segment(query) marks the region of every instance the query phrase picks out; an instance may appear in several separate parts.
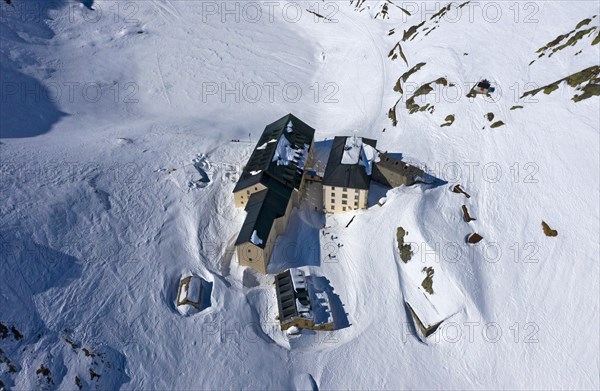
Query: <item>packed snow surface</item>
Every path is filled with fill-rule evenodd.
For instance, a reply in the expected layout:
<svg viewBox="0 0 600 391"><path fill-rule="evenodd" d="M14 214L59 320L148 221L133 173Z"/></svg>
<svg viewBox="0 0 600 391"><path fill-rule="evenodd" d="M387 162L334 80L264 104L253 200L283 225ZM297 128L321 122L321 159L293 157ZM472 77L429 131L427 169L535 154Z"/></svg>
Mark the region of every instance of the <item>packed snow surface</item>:
<svg viewBox="0 0 600 391"><path fill-rule="evenodd" d="M9 389L79 389L91 389L599 389L599 191L599 96L575 102L571 97L582 92L566 82L523 98L524 93L598 65L599 4L593 1L454 3L445 16L434 16L448 3L367 1L253 3L245 8L230 2L168 0L116 1L13 0L11 6L0 0L0 193L0 345L0 381ZM431 188L416 185L389 190L372 184L367 210L326 217L315 211L322 189L309 186L312 197L292 212L286 234L278 238L269 272L301 267L327 289L335 332L304 332L291 339L279 328L272 276L260 276L238 265L233 245L246 214L234 206L232 191L265 126L291 112L316 130L315 156L326 156L332 138L359 129L362 136L378 140L378 149L398 153L449 184ZM182 318L175 307L179 278L189 272L212 283L212 308ZM425 344L417 338L404 302L419 294L443 317L453 314ZM414 254L407 265L397 258L396 227L403 226ZM485 77L497 88L491 96L466 97L469 89ZM425 267L434 268L431 296L422 287ZM467 245L464 239L475 231L484 237L477 245ZM539 50L565 33L557 51ZM554 238L544 235L542 220L559 233ZM410 99L420 87L431 82L429 93ZM210 160L210 166L191 161L201 153ZM471 197L449 191L458 182ZM464 222L462 205L476 221ZM262 18L250 12L261 6Z"/></svg>

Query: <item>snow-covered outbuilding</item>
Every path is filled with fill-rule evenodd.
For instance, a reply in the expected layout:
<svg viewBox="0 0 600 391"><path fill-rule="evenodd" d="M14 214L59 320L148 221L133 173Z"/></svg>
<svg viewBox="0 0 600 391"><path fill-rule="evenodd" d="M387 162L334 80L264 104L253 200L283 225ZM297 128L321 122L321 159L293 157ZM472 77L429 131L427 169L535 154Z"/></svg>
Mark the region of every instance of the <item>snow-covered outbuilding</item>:
<svg viewBox="0 0 600 391"><path fill-rule="evenodd" d="M307 277L301 269L289 269L276 275L274 285L275 283L278 308L278 316L280 324L282 330L286 330L291 328L321 330L333 330L335 326L328 296L326 292L316 290L310 280L310 276Z"/></svg>
<svg viewBox="0 0 600 391"><path fill-rule="evenodd" d="M485 94L493 93L496 89L490 85L492 84L486 79L484 79L479 82L478 83L474 89L476 93Z"/></svg>
<svg viewBox="0 0 600 391"><path fill-rule="evenodd" d="M176 305L179 312L184 315L188 315L191 313L199 311L201 308L203 288L203 282L201 278L196 276L188 276L181 278L178 289Z"/></svg>
<svg viewBox="0 0 600 391"><path fill-rule="evenodd" d="M285 231L293 205L297 205L305 185L305 168L310 164L314 148L314 136L315 130L290 113L282 118L266 127L240 177L233 191L236 207L245 207L247 214L235 244L237 256L241 265L251 267L265 275L276 237Z"/></svg>

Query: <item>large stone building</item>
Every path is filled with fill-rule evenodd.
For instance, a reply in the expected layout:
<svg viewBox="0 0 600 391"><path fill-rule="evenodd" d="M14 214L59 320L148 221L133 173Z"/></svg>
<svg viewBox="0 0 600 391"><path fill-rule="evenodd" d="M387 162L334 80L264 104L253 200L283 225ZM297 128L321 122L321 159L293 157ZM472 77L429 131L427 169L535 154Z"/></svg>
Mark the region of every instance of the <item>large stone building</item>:
<svg viewBox="0 0 600 391"><path fill-rule="evenodd" d="M368 190L369 190L373 165L378 160L378 153L376 149L376 140L354 137L339 136L334 139L323 178L323 196L324 212L329 213L340 213L360 209L365 209L367 205Z"/></svg>
<svg viewBox="0 0 600 391"><path fill-rule="evenodd" d="M323 187L323 204L325 213L340 213L367 208L368 191L372 180L389 187L397 187L403 185L409 186L418 183L434 183L435 178L426 179L422 169L408 164L384 152L379 152L376 148L376 140L364 138L339 136L335 137L322 181Z"/></svg>
<svg viewBox="0 0 600 391"><path fill-rule="evenodd" d="M315 130L291 114L289 114L266 127L240 177L233 191L236 207L245 207L247 215L235 244L237 256L241 265L251 267L266 275L268 264L274 248L276 237L285 232L292 208L299 203L305 180L305 169L310 163L314 149L314 134Z"/></svg>

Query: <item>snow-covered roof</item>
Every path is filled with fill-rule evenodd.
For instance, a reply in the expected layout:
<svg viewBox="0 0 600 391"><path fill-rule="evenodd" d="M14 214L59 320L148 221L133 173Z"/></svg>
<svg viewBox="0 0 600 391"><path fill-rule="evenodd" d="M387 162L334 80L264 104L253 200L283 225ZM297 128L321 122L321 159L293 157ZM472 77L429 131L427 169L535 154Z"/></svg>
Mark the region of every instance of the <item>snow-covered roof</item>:
<svg viewBox="0 0 600 391"><path fill-rule="evenodd" d="M250 240L253 244L257 245L261 245L263 242L258 235L257 231L255 230L254 230L251 236Z"/></svg>
<svg viewBox="0 0 600 391"><path fill-rule="evenodd" d="M280 138L273 156L272 161L277 163L277 165L286 165L294 161L296 150L292 146L290 142L286 137L282 136Z"/></svg>
<svg viewBox="0 0 600 391"><path fill-rule="evenodd" d="M309 152L310 146L311 145L305 144L303 149L296 150L300 153L297 163L298 169L303 170L306 164Z"/></svg>
<svg viewBox="0 0 600 391"><path fill-rule="evenodd" d="M277 139L272 139L262 144L255 149L260 150L265 150L269 144L276 143L277 141Z"/></svg>
<svg viewBox="0 0 600 391"><path fill-rule="evenodd" d="M337 136L334 140L328 160L323 179L323 185L341 187L360 189L368 189L370 184L372 163L378 161L379 155L376 149L376 140L355 137Z"/></svg>
<svg viewBox="0 0 600 391"><path fill-rule="evenodd" d="M267 177L272 177L292 188L299 188L301 181L305 158L305 144L312 145L315 130L293 115L288 114L266 127L258 141L257 146L248 161L233 191L234 193L259 183L264 183ZM257 176L251 173L256 172L262 170ZM289 165L298 170L289 170Z"/></svg>
<svg viewBox="0 0 600 391"><path fill-rule="evenodd" d="M298 269L290 269L291 279L292 277L292 283L294 287L294 290L297 291L300 289L306 289L306 280L305 275L303 271Z"/></svg>
<svg viewBox="0 0 600 391"><path fill-rule="evenodd" d="M310 314L310 306L309 304L305 305L300 302L300 300L296 298L296 306L298 313L303 314Z"/></svg>
<svg viewBox="0 0 600 391"><path fill-rule="evenodd" d="M379 161L379 152L372 146L366 143L364 143L362 138L354 136L355 137L347 137L345 143L341 160L341 164L352 165L359 164L365 167L367 175L371 175L372 163Z"/></svg>
<svg viewBox="0 0 600 391"><path fill-rule="evenodd" d="M372 175L372 167L373 163L379 161L379 153L376 149L371 146L367 144L363 144L361 150L361 155L359 160L359 164L364 166L367 175Z"/></svg>
<svg viewBox="0 0 600 391"><path fill-rule="evenodd" d="M192 276L182 277L180 281L176 304L177 309L180 314L186 316L194 314L201 310L201 303L203 292L203 286L204 280L197 276L191 275Z"/></svg>
<svg viewBox="0 0 600 391"><path fill-rule="evenodd" d="M328 294L324 291L315 292L316 301L313 305L315 309L314 314L315 312L314 321L315 325L333 323L333 318Z"/></svg>
<svg viewBox="0 0 600 391"><path fill-rule="evenodd" d="M188 277L182 278L181 284L181 288L179 293L178 302L181 303L187 301L185 300L195 303L199 303L200 299L202 283L200 278L195 276L189 276L189 281L187 279ZM184 282L186 280L189 282Z"/></svg>
<svg viewBox="0 0 600 391"><path fill-rule="evenodd" d="M358 137L347 137L345 142L343 156L342 154L341 164L358 164L360 156L363 143L362 142L362 138Z"/></svg>
<svg viewBox="0 0 600 391"><path fill-rule="evenodd" d="M291 163L296 163L296 165L299 170L303 170L308 156L310 145L304 144L303 148L294 148L288 139L284 136L282 136L279 141L271 162L277 163L277 165L288 165Z"/></svg>

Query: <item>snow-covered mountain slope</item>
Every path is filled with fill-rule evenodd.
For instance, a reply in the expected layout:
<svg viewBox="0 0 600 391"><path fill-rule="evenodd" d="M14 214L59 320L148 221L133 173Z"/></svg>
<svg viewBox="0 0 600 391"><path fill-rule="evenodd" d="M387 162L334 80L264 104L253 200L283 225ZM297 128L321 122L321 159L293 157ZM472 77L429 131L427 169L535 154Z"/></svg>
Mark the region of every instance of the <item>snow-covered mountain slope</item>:
<svg viewBox="0 0 600 391"><path fill-rule="evenodd" d="M485 2L455 3L427 2L368 1L251 3L161 0L128 2L12 1L12 6L1 2L0 231L0 382L9 389L311 389L599 389L599 377L599 102L598 95L574 102L587 84L598 84L600 12L598 2ZM375 204L387 191L374 186L368 211L323 218L306 207L294 211L287 233L278 240L288 254L273 260L272 269L303 267L330 288L344 327L332 333L320 332L289 339L276 328L273 280L240 269L230 251L245 214L233 207L232 186L264 126L290 112L317 129L318 141L352 133L377 139L379 149L399 153L449 184L435 188L403 187L390 190L383 207ZM433 293L449 295L450 318L426 344L416 337L404 300L421 289L409 282L418 277L417 261L433 269ZM190 318L181 317L174 306L178 278L191 271L212 283L212 307ZM410 279L398 255L396 232L401 225L413 250ZM497 88L491 96L465 96L484 77ZM592 68L533 96L523 94ZM465 244L465 237L475 231L485 238L476 245ZM541 221L558 231L556 238L544 235ZM471 197L448 191L459 182ZM462 204L476 220L463 222ZM438 276L449 283L437 286Z"/></svg>

